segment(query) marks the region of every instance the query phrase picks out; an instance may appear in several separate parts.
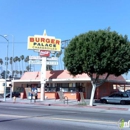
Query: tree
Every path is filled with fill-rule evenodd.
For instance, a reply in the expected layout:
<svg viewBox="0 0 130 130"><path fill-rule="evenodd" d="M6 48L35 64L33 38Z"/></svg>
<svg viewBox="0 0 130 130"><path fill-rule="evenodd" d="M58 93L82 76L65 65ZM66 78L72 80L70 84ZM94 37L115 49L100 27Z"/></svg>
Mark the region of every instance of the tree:
<svg viewBox="0 0 130 130"><path fill-rule="evenodd" d="M28 71L30 70L30 66L28 65L26 68L27 72Z"/></svg>
<svg viewBox="0 0 130 130"><path fill-rule="evenodd" d="M8 62L9 58L7 57L5 57L5 65L7 65L8 67Z"/></svg>
<svg viewBox="0 0 130 130"><path fill-rule="evenodd" d="M46 70L48 71L49 70L53 70L53 69L52 65L46 65Z"/></svg>
<svg viewBox="0 0 130 130"><path fill-rule="evenodd" d="M10 62L12 75L13 77L13 64L12 66L13 61L13 57L10 57Z"/></svg>
<svg viewBox="0 0 130 130"><path fill-rule="evenodd" d="M21 59L19 58L18 57L19 67L19 72L21 70L20 63Z"/></svg>
<svg viewBox="0 0 130 130"><path fill-rule="evenodd" d="M15 70L14 69L12 74L14 78L15 72Z"/></svg>
<svg viewBox="0 0 130 130"><path fill-rule="evenodd" d="M13 61L15 64L15 70L18 70L18 64L17 66L18 56L15 56L13 60Z"/></svg>
<svg viewBox="0 0 130 130"><path fill-rule="evenodd" d="M97 31L90 31L86 33L77 36L71 40L69 45L68 46L65 50L64 62L66 67L70 73L70 74L75 75L85 73L91 78L92 88L90 103L90 107L91 106L93 105L93 101L96 88L103 84L111 74L117 76L118 76L125 73L129 71L130 67L130 43L126 35L124 36L118 34L117 32L108 30L99 30ZM104 74L107 76L103 79L102 80L100 76Z"/></svg>
<svg viewBox="0 0 130 130"><path fill-rule="evenodd" d="M2 67L3 61L0 57L0 59L1 71L0 72L2 72Z"/></svg>
<svg viewBox="0 0 130 130"><path fill-rule="evenodd" d="M29 63L29 56L26 56L25 60L24 58L25 63ZM28 71L31 70L31 66L28 64L26 67L27 72Z"/></svg>
<svg viewBox="0 0 130 130"><path fill-rule="evenodd" d="M62 53L62 49L61 51L56 53L56 57L58 57L58 59L61 55Z"/></svg>
<svg viewBox="0 0 130 130"><path fill-rule="evenodd" d="M22 71L20 69L19 74L22 75Z"/></svg>
<svg viewBox="0 0 130 130"><path fill-rule="evenodd" d="M23 72L23 65L24 55L21 55L20 58L22 61L22 74Z"/></svg>
<svg viewBox="0 0 130 130"><path fill-rule="evenodd" d="M5 70L4 70L1 74L1 76L4 80L5 78L5 72L6 74L6 78L8 78L9 71L7 71L7 74Z"/></svg>
<svg viewBox="0 0 130 130"><path fill-rule="evenodd" d="M0 57L0 63L2 66L3 62L3 61Z"/></svg>

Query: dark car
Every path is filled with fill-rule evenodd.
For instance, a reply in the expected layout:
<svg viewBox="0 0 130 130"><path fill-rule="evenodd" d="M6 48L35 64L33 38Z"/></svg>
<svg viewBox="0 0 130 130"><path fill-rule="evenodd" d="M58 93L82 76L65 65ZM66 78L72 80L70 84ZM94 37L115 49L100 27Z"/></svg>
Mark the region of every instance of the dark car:
<svg viewBox="0 0 130 130"><path fill-rule="evenodd" d="M130 97L128 93L124 92L116 92L118 93L114 93L109 96L101 97L100 101L103 103L119 103L123 105L123 104L127 104L128 103L129 105L130 101Z"/></svg>
<svg viewBox="0 0 130 130"><path fill-rule="evenodd" d="M14 97L20 97L20 93L18 92L12 92L12 97L16 96ZM8 93L7 92L6 97L10 97L10 93Z"/></svg>

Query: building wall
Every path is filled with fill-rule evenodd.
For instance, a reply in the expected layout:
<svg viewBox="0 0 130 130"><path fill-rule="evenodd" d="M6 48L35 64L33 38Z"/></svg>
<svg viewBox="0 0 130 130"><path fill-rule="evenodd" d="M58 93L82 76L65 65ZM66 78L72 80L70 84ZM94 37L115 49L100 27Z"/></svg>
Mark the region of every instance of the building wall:
<svg viewBox="0 0 130 130"><path fill-rule="evenodd" d="M99 99L103 96L111 95L109 94L112 92L113 88L113 83L109 83L107 82L105 83L96 89L95 96L94 97L95 99ZM88 100L89 98L90 100L91 94L92 87L91 82L84 82L80 83L83 88L84 86L85 90L85 96ZM28 83L15 83L14 86L14 90L13 91L23 92L24 90L24 88L26 88ZM68 98L70 99L74 97L75 97L74 93L69 92L71 93L66 96L70 96ZM40 83L36 83L34 84L38 84ZM64 83L63 83L64 85L66 84ZM41 88L37 89L40 90L40 89ZM63 86L62 84L61 86Z"/></svg>
<svg viewBox="0 0 130 130"><path fill-rule="evenodd" d="M1 79L0 80L0 94L3 94L4 92L4 88L3 83L5 83L5 80Z"/></svg>
<svg viewBox="0 0 130 130"><path fill-rule="evenodd" d="M87 82L86 85L86 98L89 99L90 99L91 95L92 86L90 82Z"/></svg>
<svg viewBox="0 0 130 130"><path fill-rule="evenodd" d="M95 93L95 97L96 99L100 99L101 97L110 95L110 94L113 90L113 83L111 83L105 82L105 83L97 88Z"/></svg>
<svg viewBox="0 0 130 130"><path fill-rule="evenodd" d="M109 83L107 82L105 83L99 87L96 88L95 96L94 97L95 99L99 99L103 96L105 96L110 95L110 94L113 90L113 83ZM89 99L90 99L91 95L92 85L90 82L86 82L88 83L85 83L85 90L86 98Z"/></svg>
<svg viewBox="0 0 130 130"><path fill-rule="evenodd" d="M6 86L3 86L3 83L5 83L5 79L0 79L0 94L4 94L4 87ZM10 88L9 84L11 84L11 82L7 82L7 87L6 85L7 89L6 87L6 93L9 93L10 92Z"/></svg>
<svg viewBox="0 0 130 130"><path fill-rule="evenodd" d="M13 86L13 91L19 92L23 92L25 87L27 87L27 85L28 84L24 83L25 84L16 82L13 84L14 88Z"/></svg>

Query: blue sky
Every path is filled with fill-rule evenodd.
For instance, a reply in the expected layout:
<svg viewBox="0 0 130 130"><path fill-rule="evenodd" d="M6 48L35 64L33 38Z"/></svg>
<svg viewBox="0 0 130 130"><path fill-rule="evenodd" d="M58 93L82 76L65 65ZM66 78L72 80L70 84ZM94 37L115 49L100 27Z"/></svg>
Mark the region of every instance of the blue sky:
<svg viewBox="0 0 130 130"><path fill-rule="evenodd" d="M107 29L105 28L111 27L111 30L114 30L124 35L128 35L129 40L130 38L130 27L129 29L130 21L130 1L128 0L0 0L0 35L8 34L9 44L9 55L12 56L12 34L14 38L14 56L26 55L38 55L31 50L27 50L27 37L32 36L36 34L42 35L45 28L48 36L54 36L63 40L70 39L79 34L87 32L90 30ZM0 36L0 58L6 57L6 41ZM126 78L130 78L129 74Z"/></svg>

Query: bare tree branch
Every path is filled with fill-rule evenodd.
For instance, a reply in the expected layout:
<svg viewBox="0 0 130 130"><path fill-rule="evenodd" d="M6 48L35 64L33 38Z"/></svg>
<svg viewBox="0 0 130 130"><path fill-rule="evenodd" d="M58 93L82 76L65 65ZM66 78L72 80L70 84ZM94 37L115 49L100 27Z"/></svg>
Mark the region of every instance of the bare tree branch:
<svg viewBox="0 0 130 130"><path fill-rule="evenodd" d="M97 87L101 86L106 80L109 76L108 72L106 76L105 78L106 79L104 79L99 83L96 84Z"/></svg>

